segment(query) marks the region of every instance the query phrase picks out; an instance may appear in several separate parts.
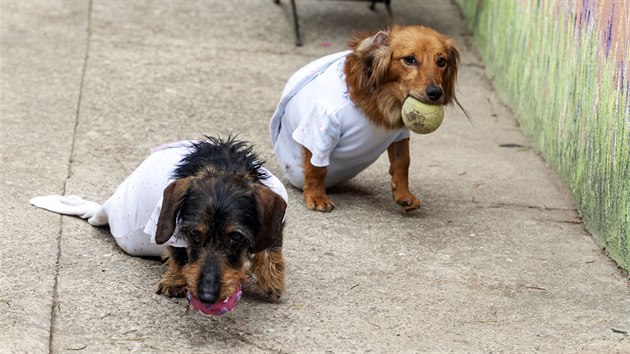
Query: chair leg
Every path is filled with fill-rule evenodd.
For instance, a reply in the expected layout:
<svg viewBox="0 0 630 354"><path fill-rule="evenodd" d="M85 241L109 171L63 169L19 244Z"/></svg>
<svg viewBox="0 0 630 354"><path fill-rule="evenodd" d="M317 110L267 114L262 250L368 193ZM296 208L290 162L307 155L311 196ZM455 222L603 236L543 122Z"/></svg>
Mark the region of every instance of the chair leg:
<svg viewBox="0 0 630 354"><path fill-rule="evenodd" d="M390 0L383 0L384 3L389 17L392 18L393 18L393 14L390 5Z"/></svg>
<svg viewBox="0 0 630 354"><path fill-rule="evenodd" d="M290 1L291 5L293 18L296 40L295 42L296 46L301 46L302 44L300 32L299 25L297 10L295 3L295 0Z"/></svg>
<svg viewBox="0 0 630 354"><path fill-rule="evenodd" d="M374 11L375 9L375 5L377 2L381 2L384 3L385 6L389 17L392 18L393 16L393 14L390 5L390 1L392 0L372 0L370 5L369 8L370 10Z"/></svg>

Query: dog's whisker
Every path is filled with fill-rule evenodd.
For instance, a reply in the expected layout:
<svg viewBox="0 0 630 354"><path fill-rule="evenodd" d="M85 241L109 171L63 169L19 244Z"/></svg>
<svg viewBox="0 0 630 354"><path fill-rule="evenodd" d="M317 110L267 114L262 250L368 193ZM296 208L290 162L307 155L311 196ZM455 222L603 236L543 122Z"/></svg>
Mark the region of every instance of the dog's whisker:
<svg viewBox="0 0 630 354"><path fill-rule="evenodd" d="M470 124L474 127L474 125L472 121L472 119L467 111L460 103L456 97L454 97L454 100L459 108L460 108L467 118Z"/></svg>

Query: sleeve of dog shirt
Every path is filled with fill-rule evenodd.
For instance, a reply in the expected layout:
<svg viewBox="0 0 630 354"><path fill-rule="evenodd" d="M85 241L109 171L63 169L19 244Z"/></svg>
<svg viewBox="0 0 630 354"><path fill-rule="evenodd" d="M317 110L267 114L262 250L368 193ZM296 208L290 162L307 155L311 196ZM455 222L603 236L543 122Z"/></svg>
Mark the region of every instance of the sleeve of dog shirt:
<svg viewBox="0 0 630 354"><path fill-rule="evenodd" d="M397 142L405 139L410 137L410 130L406 128L401 131L401 132L394 141L395 142Z"/></svg>
<svg viewBox="0 0 630 354"><path fill-rule="evenodd" d="M265 167L261 167L261 170L269 177L260 181L264 185L268 187L275 193L282 197L284 201L288 203L288 194L284 186L280 180L272 173L267 169Z"/></svg>
<svg viewBox="0 0 630 354"><path fill-rule="evenodd" d="M341 125L339 121L323 107L316 105L311 113L305 116L292 134L292 138L297 142L309 150L312 154L311 162L313 166L322 167L328 166L330 154L338 143L341 135Z"/></svg>

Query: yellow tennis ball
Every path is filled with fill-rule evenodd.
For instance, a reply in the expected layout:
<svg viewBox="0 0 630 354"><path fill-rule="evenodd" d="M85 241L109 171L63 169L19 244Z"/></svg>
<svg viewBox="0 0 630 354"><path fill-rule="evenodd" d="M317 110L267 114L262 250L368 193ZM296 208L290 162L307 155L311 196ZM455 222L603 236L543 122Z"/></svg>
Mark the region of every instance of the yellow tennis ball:
<svg viewBox="0 0 630 354"><path fill-rule="evenodd" d="M402 108L402 119L406 127L415 133L426 134L433 132L441 125L444 117L444 109L442 105L431 105L425 104L412 97L408 97L404 102Z"/></svg>

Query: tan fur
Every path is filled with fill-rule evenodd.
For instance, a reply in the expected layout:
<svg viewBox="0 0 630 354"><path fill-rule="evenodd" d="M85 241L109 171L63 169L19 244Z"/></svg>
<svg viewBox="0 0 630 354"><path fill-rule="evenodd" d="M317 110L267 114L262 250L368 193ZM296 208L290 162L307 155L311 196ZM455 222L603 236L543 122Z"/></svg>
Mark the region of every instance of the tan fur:
<svg viewBox="0 0 630 354"><path fill-rule="evenodd" d="M246 280L247 276L246 272L244 268L233 268L226 264L222 265L221 286L221 294L220 299L225 299L235 292L237 288L240 284Z"/></svg>
<svg viewBox="0 0 630 354"><path fill-rule="evenodd" d="M169 258L166 263L167 269L158 285L158 292L166 295L170 297L185 297L187 289L193 296L198 297L197 280L199 278L201 270L201 264L198 262L192 263L188 263L183 267L179 267ZM224 264L221 270L221 290L220 299L225 299L235 292L237 287L248 277L244 268L233 268L228 265Z"/></svg>
<svg viewBox="0 0 630 354"><path fill-rule="evenodd" d="M167 269L159 283L157 293L160 294L164 294L170 297L185 297L187 289L187 282L182 272L182 268L175 263L172 259L168 258L166 262Z"/></svg>
<svg viewBox="0 0 630 354"><path fill-rule="evenodd" d="M257 284L261 291L272 299L276 299L282 296L285 286L285 262L281 249L271 249L255 254L251 261L251 271L255 276L257 280Z"/></svg>
<svg viewBox="0 0 630 354"><path fill-rule="evenodd" d="M451 104L455 98L455 89L459 59L459 54L454 45L453 40L429 28L420 26L394 26L384 32L358 34L347 43L353 51L348 57L344 69L351 99L363 110L372 123L387 128L401 128L403 125L400 113L403 102L409 95L430 104L425 94L427 85L437 85L443 89L444 95L437 104ZM409 66L403 63L403 58L410 55L415 56L420 63L416 66ZM440 56L447 60L447 65L443 68L436 66L436 61ZM372 69L369 74L365 71L366 63L372 57Z"/></svg>
<svg viewBox="0 0 630 354"><path fill-rule="evenodd" d="M183 278L186 279L188 290L193 296L198 297L198 281L201 270L202 265L198 262L191 263L189 262L180 269L182 269L181 273ZM220 292L223 293L223 291Z"/></svg>
<svg viewBox="0 0 630 354"><path fill-rule="evenodd" d="M388 129L399 129L404 126L401 115L401 109L404 101L409 95L427 104L447 105L457 101L455 95L455 88L460 57L453 40L429 28L421 26L399 26L395 25L384 31L368 33L359 33L347 43L352 52L348 55L344 68L350 98L365 114L372 124ZM408 184L409 154L409 139L391 144L388 151L393 199L406 211L421 208L421 203L409 190ZM327 173L327 167L314 167L310 162L311 152L304 148L304 196L306 205L310 209L325 212L331 211L335 206L326 195L324 184ZM442 95L437 101L431 101L426 92L429 86L441 88ZM405 61L405 57L413 57L417 62L411 65Z"/></svg>

